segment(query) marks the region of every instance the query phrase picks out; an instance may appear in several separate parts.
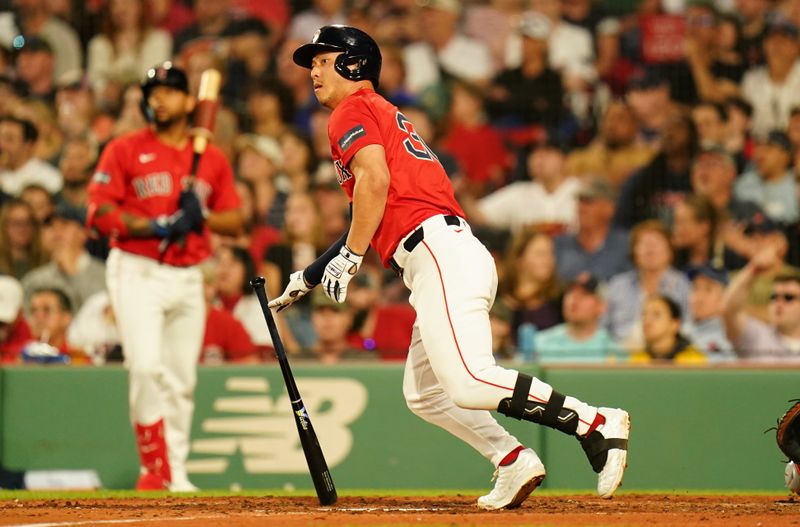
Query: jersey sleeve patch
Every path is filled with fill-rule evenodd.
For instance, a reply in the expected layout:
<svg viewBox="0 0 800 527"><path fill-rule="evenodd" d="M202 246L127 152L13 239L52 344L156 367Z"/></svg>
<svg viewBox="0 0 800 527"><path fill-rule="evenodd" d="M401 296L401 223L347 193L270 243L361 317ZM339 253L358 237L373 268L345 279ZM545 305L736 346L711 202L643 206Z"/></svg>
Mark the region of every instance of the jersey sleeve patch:
<svg viewBox="0 0 800 527"><path fill-rule="evenodd" d="M343 153L347 151L347 150L357 139L366 135L366 131L363 126L364 125L359 124L349 130L343 134L343 136L339 139L338 144Z"/></svg>
<svg viewBox="0 0 800 527"><path fill-rule="evenodd" d="M107 184L111 182L111 177L109 173L103 171L99 171L94 174L92 179L94 183L99 184Z"/></svg>

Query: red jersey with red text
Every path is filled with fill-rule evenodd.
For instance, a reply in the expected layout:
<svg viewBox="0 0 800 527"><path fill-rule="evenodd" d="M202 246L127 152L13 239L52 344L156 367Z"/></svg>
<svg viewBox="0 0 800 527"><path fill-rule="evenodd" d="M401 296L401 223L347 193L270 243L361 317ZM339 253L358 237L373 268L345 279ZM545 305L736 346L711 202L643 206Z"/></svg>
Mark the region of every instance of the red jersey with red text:
<svg viewBox="0 0 800 527"><path fill-rule="evenodd" d="M193 152L191 141L187 141L185 147L178 149L161 142L153 130L148 128L115 139L105 147L89 187L89 218L101 204L110 203L118 207L124 212L153 219L163 215L169 216L178 210L178 196L185 187L191 171ZM220 150L210 144L200 159L194 189L203 205L210 211L223 211L239 208L240 201L235 189L231 166ZM202 233L190 233L184 243L171 243L163 257L163 263L185 267L201 262L211 254L209 230L205 225ZM111 245L125 251L159 260L160 238L154 237L145 238L121 237L111 240Z"/></svg>
<svg viewBox="0 0 800 527"><path fill-rule="evenodd" d="M334 164L339 182L352 202L355 179L348 166L354 155L363 147L375 144L383 146L391 178L384 215L382 220L371 241L371 245L378 253L383 263L387 265L401 239L412 231L423 221L437 214L465 216L455 198L453 189L444 169L432 151L416 133L412 124L397 108L371 89L363 89L349 96L336 107L331 115L328 130Z"/></svg>

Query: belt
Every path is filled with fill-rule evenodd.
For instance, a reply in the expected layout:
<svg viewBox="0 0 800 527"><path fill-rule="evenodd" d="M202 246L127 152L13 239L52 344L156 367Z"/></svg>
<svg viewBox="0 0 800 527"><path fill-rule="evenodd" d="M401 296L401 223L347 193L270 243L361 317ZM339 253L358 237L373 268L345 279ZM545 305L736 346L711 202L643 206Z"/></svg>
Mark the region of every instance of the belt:
<svg viewBox="0 0 800 527"><path fill-rule="evenodd" d="M409 253L413 251L424 239L424 231L422 226L420 226L406 238L403 244L403 248ZM452 215L446 215L444 218L446 224L450 226L457 226L461 225L461 220L458 216ZM403 272L403 268L399 266L399 265L393 256L389 261L389 265L398 276L402 276Z"/></svg>

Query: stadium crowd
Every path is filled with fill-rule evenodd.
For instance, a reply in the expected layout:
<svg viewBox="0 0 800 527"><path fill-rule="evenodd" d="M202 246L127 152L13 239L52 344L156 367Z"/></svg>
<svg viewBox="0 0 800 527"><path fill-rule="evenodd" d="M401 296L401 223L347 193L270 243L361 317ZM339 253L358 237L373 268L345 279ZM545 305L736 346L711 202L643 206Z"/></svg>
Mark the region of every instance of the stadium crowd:
<svg viewBox="0 0 800 527"><path fill-rule="evenodd" d="M315 101L307 71L293 64L290 54L325 24L344 23L364 29L379 41L384 58L379 91L400 109L445 167L471 225L495 256L501 280L491 318L496 356L501 359L578 362L699 363L744 359L800 360L800 0L85 0L0 0L0 355L2 362L45 361L101 364L123 358L103 277L108 241L85 229L87 190L100 152L109 140L148 125L141 110L140 84L147 69L168 59L185 70L195 93L203 70L219 68L224 80L214 139L233 165L247 228L237 239L215 236L215 255L204 268L208 314L202 363L271 361L271 343L248 279L262 273L272 298L282 291L290 274L312 262L348 225L348 204L330 160L326 111ZM370 253L341 305L316 292L278 318L286 349L297 356L330 363L347 358L385 360L404 358L414 319L403 284Z"/></svg>

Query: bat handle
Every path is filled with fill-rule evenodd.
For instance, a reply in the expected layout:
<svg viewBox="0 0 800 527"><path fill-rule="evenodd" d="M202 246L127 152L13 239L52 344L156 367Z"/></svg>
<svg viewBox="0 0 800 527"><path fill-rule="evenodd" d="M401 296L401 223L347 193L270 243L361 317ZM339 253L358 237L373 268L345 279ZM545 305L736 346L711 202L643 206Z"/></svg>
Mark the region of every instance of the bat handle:
<svg viewBox="0 0 800 527"><path fill-rule="evenodd" d="M205 143L199 152L195 144L195 148L193 155L191 169L189 177L187 181L187 185L186 189L189 190L193 189L199 163L201 156L205 149ZM171 244L171 242L167 237L161 240L159 247L159 263L163 262L164 257L167 250ZM185 237L179 241L179 246L184 247L185 245Z"/></svg>
<svg viewBox="0 0 800 527"><path fill-rule="evenodd" d="M254 291L259 301L276 354L279 360L284 360L286 357L286 353L279 335L273 315L268 305L268 301L265 290L265 278L258 276L251 279L250 284Z"/></svg>

